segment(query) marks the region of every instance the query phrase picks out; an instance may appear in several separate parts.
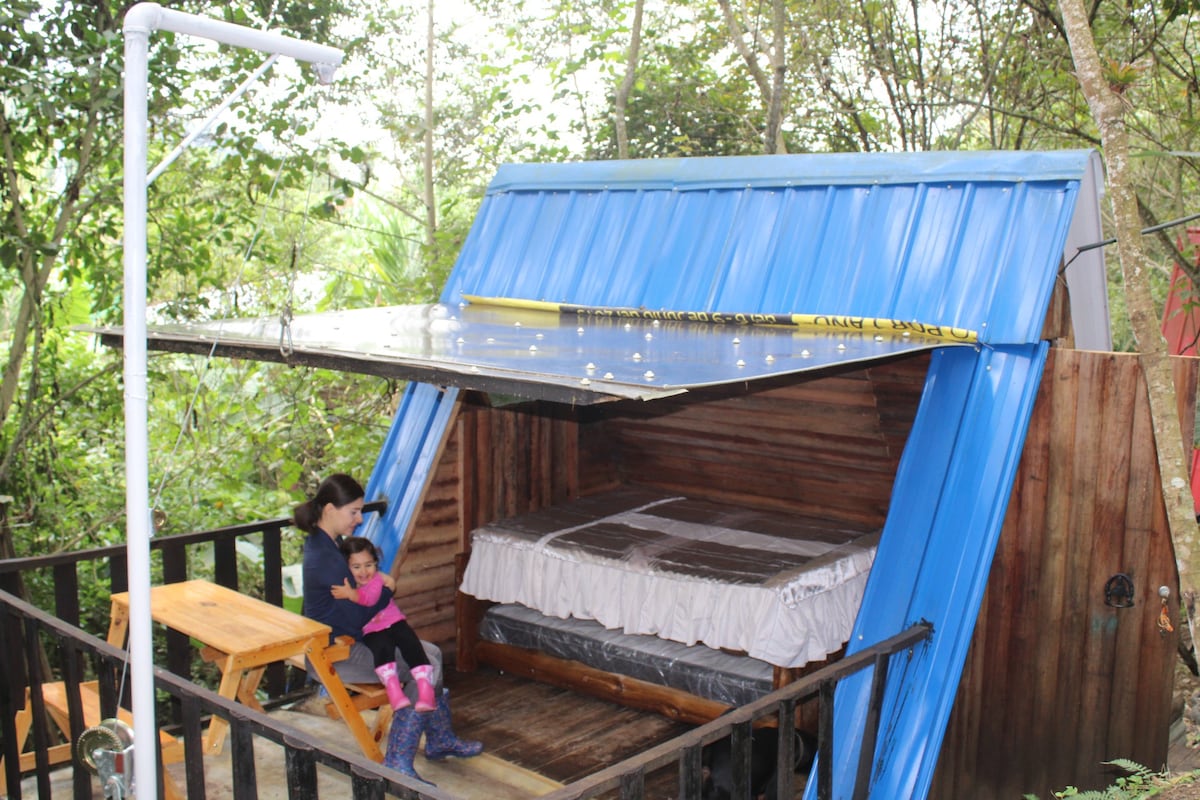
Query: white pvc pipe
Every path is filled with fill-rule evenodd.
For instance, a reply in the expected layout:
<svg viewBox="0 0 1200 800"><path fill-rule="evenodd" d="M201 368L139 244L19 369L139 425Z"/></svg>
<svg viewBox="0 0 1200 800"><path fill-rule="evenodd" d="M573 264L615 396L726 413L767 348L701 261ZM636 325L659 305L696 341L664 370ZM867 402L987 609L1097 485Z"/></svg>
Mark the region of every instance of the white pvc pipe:
<svg viewBox="0 0 1200 800"><path fill-rule="evenodd" d="M147 355L146 339L147 177L148 54L150 32L159 29L205 37L219 42L287 56L317 64L319 79L326 84L344 56L338 49L163 8L150 2L131 7L125 16L124 157L124 334L126 523L130 604L129 641L134 742L134 795L156 796L158 782L157 743L153 674L152 621L150 609L150 553L151 511L149 503Z"/></svg>
<svg viewBox="0 0 1200 800"><path fill-rule="evenodd" d="M131 29L143 29L148 33L153 30L163 30L195 35L222 43L291 57L298 60L334 68L341 64L345 54L337 48L303 41L270 31L263 31L160 7L154 3L139 3L127 11L124 28L127 34Z"/></svg>
<svg viewBox="0 0 1200 800"><path fill-rule="evenodd" d="M157 760L155 753L157 734L154 697L149 543L150 521L148 467L146 332L146 215L147 211L146 144L148 93L148 29L127 26L125 30L124 143L124 368L126 515L128 572L130 599L129 643L134 741L134 797L141 791L153 797L158 783Z"/></svg>

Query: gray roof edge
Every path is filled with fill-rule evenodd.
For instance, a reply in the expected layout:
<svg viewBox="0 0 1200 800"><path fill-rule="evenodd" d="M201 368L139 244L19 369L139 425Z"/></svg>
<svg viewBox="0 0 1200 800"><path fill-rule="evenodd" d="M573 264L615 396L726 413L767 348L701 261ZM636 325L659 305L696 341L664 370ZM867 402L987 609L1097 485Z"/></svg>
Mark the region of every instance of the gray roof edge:
<svg viewBox="0 0 1200 800"><path fill-rule="evenodd" d="M488 194L518 191L688 190L699 191L716 188L765 188L772 187L899 184L975 181L1005 182L1083 180L1095 154L1094 149L1050 151L956 151L884 153L846 153L658 159L502 165L487 189Z"/></svg>
<svg viewBox="0 0 1200 800"><path fill-rule="evenodd" d="M1104 170L1102 160L1098 152L1092 151L1091 167L1082 181L1065 245L1064 259L1075 345L1078 349L1108 351L1112 349L1111 321L1107 293L1107 275L1105 248L1093 246L1104 239L1101 206L1104 190Z"/></svg>

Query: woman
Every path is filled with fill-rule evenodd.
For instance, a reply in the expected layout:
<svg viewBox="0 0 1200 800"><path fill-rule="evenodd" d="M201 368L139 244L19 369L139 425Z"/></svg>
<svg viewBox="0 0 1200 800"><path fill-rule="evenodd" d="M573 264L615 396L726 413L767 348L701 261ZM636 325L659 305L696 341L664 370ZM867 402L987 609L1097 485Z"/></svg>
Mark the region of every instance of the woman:
<svg viewBox="0 0 1200 800"><path fill-rule="evenodd" d="M303 614L331 626L331 637L350 636L356 640L347 659L333 666L344 682L378 683L372 652L361 642L363 627L384 606L392 601L391 593L385 591L374 605L364 606L334 596L334 587L354 587L354 579L338 543L342 537L350 536L361 522L365 493L361 485L348 474L332 474L321 482L314 497L295 507L293 523L307 534L303 551ZM391 725L384 765L421 781L412 765L422 734L426 736L425 756L431 760L478 755L483 750L480 742L458 739L452 732L447 692L442 685L442 660L440 648L428 642L422 642L432 669L429 678L436 688L436 709L430 713L416 713L411 705L395 712ZM412 702L416 702L416 685L401 655L397 650L396 665Z"/></svg>

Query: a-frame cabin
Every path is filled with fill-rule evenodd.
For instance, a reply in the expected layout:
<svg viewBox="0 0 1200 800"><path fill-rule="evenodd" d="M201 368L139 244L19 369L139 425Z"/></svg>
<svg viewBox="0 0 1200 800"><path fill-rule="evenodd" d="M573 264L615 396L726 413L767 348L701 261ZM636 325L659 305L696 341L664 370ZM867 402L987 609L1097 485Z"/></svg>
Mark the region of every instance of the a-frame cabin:
<svg viewBox="0 0 1200 800"><path fill-rule="evenodd" d="M414 309L373 309L296 319L286 359L269 322L152 329L151 348L210 351L237 354L411 379L367 487L368 498L387 497L387 516L367 524L399 579L407 612L428 639L474 647L476 616L456 593L476 528L632 487L729 507L881 531L844 649L850 654L923 621L934 627L930 640L893 659L869 781L870 797L1000 797L1110 782L1102 761L1125 757L1156 768L1165 761L1176 634L1158 623L1177 616L1177 578L1161 500L1143 383L1134 358L1110 353L1101 251L1078 249L1100 240L1098 158L1091 151L817 155L505 166L493 181L438 305ZM850 797L870 700L867 674L842 682L835 700L834 797Z"/></svg>

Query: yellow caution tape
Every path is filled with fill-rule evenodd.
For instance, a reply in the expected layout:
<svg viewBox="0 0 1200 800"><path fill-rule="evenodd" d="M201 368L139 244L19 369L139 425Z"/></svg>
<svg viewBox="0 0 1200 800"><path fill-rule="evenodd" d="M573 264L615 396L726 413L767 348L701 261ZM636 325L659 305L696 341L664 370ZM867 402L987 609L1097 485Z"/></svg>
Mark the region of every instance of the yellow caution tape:
<svg viewBox="0 0 1200 800"><path fill-rule="evenodd" d="M766 325L836 329L858 332L909 333L952 342L971 343L978 341L978 333L968 329L910 321L845 315L789 314L653 310L640 308L588 306L514 298L462 295L471 304L599 317L655 320L724 325Z"/></svg>

